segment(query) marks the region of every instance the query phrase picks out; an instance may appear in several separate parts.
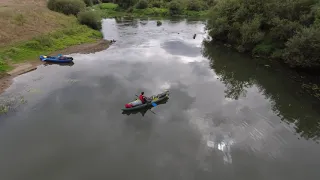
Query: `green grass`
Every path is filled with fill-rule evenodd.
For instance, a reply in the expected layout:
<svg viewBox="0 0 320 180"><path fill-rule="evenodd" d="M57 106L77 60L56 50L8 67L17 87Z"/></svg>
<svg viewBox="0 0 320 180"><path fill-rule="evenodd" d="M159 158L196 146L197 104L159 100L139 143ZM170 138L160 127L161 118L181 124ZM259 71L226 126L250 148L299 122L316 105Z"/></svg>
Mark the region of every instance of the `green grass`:
<svg viewBox="0 0 320 180"><path fill-rule="evenodd" d="M98 5L100 9L101 9L116 10L118 7L118 5L113 3L102 3Z"/></svg>
<svg viewBox="0 0 320 180"><path fill-rule="evenodd" d="M0 77L2 77L2 73L7 71L11 70L10 66L6 63L2 57L0 57Z"/></svg>
<svg viewBox="0 0 320 180"><path fill-rule="evenodd" d="M128 14L128 13L120 11L110 10L98 10L98 13L99 11L101 17L104 18L109 18L118 17L127 16Z"/></svg>
<svg viewBox="0 0 320 180"><path fill-rule="evenodd" d="M55 51L67 48L67 47L80 44L94 42L102 38L102 33L98 31L91 29L84 25L71 24L68 28L44 35L38 36L28 41L21 43L15 45L10 47L5 47L0 50L0 71L4 72L10 70L8 63L18 63L24 60L33 59L37 58L42 54L48 54Z"/></svg>

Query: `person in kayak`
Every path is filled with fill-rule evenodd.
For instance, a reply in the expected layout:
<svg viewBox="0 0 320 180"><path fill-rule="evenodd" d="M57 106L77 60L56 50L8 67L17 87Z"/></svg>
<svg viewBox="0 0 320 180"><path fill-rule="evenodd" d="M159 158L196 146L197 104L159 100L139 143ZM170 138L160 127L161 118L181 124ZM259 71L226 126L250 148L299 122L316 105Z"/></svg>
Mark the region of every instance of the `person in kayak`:
<svg viewBox="0 0 320 180"><path fill-rule="evenodd" d="M147 98L144 96L144 92L141 92L141 94L139 96L140 101L144 104L147 102Z"/></svg>

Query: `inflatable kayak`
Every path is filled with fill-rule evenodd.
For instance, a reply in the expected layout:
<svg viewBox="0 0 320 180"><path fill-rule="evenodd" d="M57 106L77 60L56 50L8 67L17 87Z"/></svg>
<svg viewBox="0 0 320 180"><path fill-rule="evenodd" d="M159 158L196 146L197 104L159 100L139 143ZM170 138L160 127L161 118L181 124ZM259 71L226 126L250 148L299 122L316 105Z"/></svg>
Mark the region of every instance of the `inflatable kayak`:
<svg viewBox="0 0 320 180"><path fill-rule="evenodd" d="M139 99L135 99L137 100L131 102L126 105L129 105L133 106L129 108L125 107L127 108L122 108L123 111L128 111L141 109L152 106L157 106L157 102L159 102L167 98L169 98L169 91L166 91L157 95L154 95L149 98L150 99L147 103L143 104L142 103Z"/></svg>
<svg viewBox="0 0 320 180"><path fill-rule="evenodd" d="M40 58L41 61L51 62L60 63L69 63L73 61L73 58L71 57L64 56L60 55L56 56L51 56L41 55Z"/></svg>

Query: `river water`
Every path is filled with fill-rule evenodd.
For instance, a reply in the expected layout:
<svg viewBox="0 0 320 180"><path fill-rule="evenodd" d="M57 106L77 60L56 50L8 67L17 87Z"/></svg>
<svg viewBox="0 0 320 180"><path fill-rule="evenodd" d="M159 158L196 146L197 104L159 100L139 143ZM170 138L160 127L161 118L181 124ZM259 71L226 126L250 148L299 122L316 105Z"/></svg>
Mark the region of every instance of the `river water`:
<svg viewBox="0 0 320 180"><path fill-rule="evenodd" d="M123 20L105 19L103 23L103 32L106 39L117 39L116 43L106 50L92 54L72 54L75 60L72 66L42 65L35 71L20 76L14 79L14 83L0 98L2 109L8 112L0 115L0 180L86 180L90 179L171 180L241 179L248 180L266 179L283 180L320 179L320 149L319 141L320 131L320 123L319 103L300 91L300 87L289 79L283 70L262 65L245 56L226 49L203 42L206 35L204 22L183 20L166 20L158 28L154 20ZM132 101L139 92L144 91L147 96L159 93L166 89L170 89L170 99L149 111L138 112L133 114L123 114L121 110L125 103ZM197 39L192 39L195 32Z"/></svg>

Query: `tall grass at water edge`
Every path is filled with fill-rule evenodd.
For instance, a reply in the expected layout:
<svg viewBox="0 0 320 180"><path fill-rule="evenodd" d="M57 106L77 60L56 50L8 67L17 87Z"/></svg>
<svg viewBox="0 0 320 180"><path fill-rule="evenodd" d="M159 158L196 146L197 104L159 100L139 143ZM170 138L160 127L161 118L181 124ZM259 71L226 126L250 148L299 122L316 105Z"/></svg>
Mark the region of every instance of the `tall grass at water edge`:
<svg viewBox="0 0 320 180"><path fill-rule="evenodd" d="M48 54L55 51L60 50L73 45L78 45L78 44L94 42L98 39L102 39L102 33L98 31L91 29L84 25L76 25L76 24L72 26L65 29L44 35L38 36L28 41L20 43L10 47L5 47L0 49L0 73L9 70L10 68L9 64L21 62L23 60L34 59L38 57L42 54Z"/></svg>

